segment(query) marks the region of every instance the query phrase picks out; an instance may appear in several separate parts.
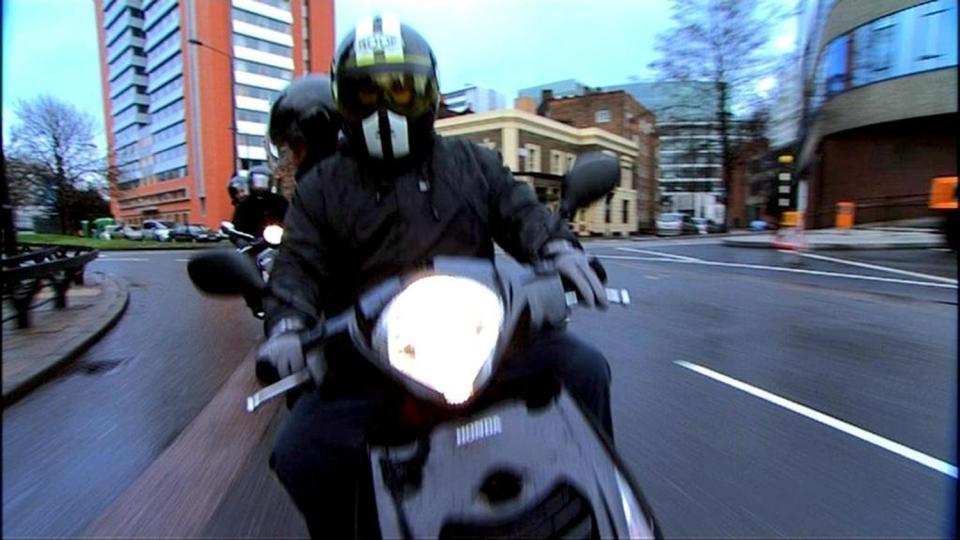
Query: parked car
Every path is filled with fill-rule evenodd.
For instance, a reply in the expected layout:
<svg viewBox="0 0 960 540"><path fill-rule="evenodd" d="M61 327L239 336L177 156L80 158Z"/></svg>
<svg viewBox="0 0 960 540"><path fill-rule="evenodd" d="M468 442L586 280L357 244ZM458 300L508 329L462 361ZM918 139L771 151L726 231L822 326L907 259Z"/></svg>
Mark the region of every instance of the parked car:
<svg viewBox="0 0 960 540"><path fill-rule="evenodd" d="M218 242L223 238L217 233L202 225L196 224L191 224L187 225L176 225L170 234L171 240L177 242L181 241L198 242Z"/></svg>
<svg viewBox="0 0 960 540"><path fill-rule="evenodd" d="M110 240L113 238L118 238L122 236L121 231L123 227L122 225L107 225L99 235L98 238L102 240Z"/></svg>
<svg viewBox="0 0 960 540"><path fill-rule="evenodd" d="M765 221L766 220L758 219L750 222L750 227L752 231L762 231L771 229L770 224Z"/></svg>
<svg viewBox="0 0 960 540"><path fill-rule="evenodd" d="M143 239L143 234L141 230L130 225L120 224L121 225L108 225L100 235L100 239L106 240L117 239L124 239L138 241Z"/></svg>
<svg viewBox="0 0 960 540"><path fill-rule="evenodd" d="M142 230L136 227L129 225L125 225L122 231L122 235L124 239L130 240L139 241L143 240L143 234Z"/></svg>
<svg viewBox="0 0 960 540"><path fill-rule="evenodd" d="M145 220L142 225L143 237L146 240L152 240L164 242L171 240L170 235L176 226L174 222L170 221L152 220Z"/></svg>
<svg viewBox="0 0 960 540"><path fill-rule="evenodd" d="M710 219L693 217L691 221L696 226L698 234L710 234L723 232L721 225Z"/></svg>
<svg viewBox="0 0 960 540"><path fill-rule="evenodd" d="M657 236L676 236L686 234L698 234L698 229L690 215L678 213L664 213L659 216L656 222Z"/></svg>

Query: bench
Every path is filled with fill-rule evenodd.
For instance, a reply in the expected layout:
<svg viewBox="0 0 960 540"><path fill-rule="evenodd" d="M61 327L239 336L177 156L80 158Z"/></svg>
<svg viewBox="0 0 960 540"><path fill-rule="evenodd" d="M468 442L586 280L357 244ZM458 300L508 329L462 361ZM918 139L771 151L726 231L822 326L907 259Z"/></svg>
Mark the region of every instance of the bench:
<svg viewBox="0 0 960 540"><path fill-rule="evenodd" d="M55 292L54 299L56 309L63 309L67 307L67 292L71 284L83 285L85 265L98 257L99 251L92 248L73 246L38 246L31 248L26 248L20 254L0 259L2 270L3 299L14 303L18 328L28 328L30 324L29 312L34 307L33 300L37 293L45 286L52 286Z"/></svg>

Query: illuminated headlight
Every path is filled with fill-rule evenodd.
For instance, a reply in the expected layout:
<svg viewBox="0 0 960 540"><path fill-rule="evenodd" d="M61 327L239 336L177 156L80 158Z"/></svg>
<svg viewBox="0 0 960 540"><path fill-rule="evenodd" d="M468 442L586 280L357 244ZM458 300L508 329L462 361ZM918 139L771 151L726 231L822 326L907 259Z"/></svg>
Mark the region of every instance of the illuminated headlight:
<svg viewBox="0 0 960 540"><path fill-rule="evenodd" d="M392 367L407 376L440 393L449 404L462 404L473 395L478 376L494 355L504 316L504 308L499 295L482 283L468 278L440 275L419 279L408 286L389 303L377 323L373 336L374 347L381 354L387 357Z"/></svg>
<svg viewBox="0 0 960 540"><path fill-rule="evenodd" d="M654 536L645 520L645 516L631 488L628 483L622 476L619 471L615 471L616 480L622 506L627 525L628 533L628 538L653 538Z"/></svg>
<svg viewBox="0 0 960 540"><path fill-rule="evenodd" d="M263 233L263 237L266 241L268 243L275 246L280 244L282 240L283 232L283 227L276 225L269 225L264 229Z"/></svg>

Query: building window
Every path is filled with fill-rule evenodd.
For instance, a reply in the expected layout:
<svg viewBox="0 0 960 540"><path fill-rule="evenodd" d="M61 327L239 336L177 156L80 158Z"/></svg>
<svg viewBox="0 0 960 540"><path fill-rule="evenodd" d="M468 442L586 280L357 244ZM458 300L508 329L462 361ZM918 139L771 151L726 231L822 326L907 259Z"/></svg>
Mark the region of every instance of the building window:
<svg viewBox="0 0 960 540"><path fill-rule="evenodd" d="M551 161L550 169L550 173L556 175L560 175L564 174L564 153L560 151L556 150L551 150L550 155L550 163Z"/></svg>
<svg viewBox="0 0 960 540"><path fill-rule="evenodd" d="M237 108L237 120L242 121L253 122L265 124L269 122L269 113L258 111L254 111Z"/></svg>
<svg viewBox="0 0 960 540"><path fill-rule="evenodd" d="M540 147L538 145L528 144L524 146L527 151L526 161L523 170L527 172L542 172Z"/></svg>
<svg viewBox="0 0 960 540"><path fill-rule="evenodd" d="M612 202L609 196L605 202L605 223L611 223L612 219Z"/></svg>
<svg viewBox="0 0 960 540"><path fill-rule="evenodd" d="M232 15L234 20L249 23L267 29L286 34L290 34L290 24L273 19L272 18L239 9L235 6L232 10Z"/></svg>
<svg viewBox="0 0 960 540"><path fill-rule="evenodd" d="M292 47L284 45L277 44L267 41L235 33L233 36L233 41L234 45L282 56L289 57L292 55Z"/></svg>
<svg viewBox="0 0 960 540"><path fill-rule="evenodd" d="M293 76L292 71L251 61L234 59L234 68L249 73L263 75L286 80L291 80Z"/></svg>
<svg viewBox="0 0 960 540"><path fill-rule="evenodd" d="M610 122L611 118L610 111L606 109L602 109L595 112L595 123L606 123Z"/></svg>
<svg viewBox="0 0 960 540"><path fill-rule="evenodd" d="M919 12L914 29L914 60L920 61L933 60L942 56L948 51L947 46L956 48L957 44L955 38L952 43L943 39L949 36L948 25L951 21L946 20L950 11L938 2L934 2L927 12Z"/></svg>
<svg viewBox="0 0 960 540"><path fill-rule="evenodd" d="M265 147L265 137L261 136L245 134L237 134L237 145L243 145L252 147L263 148Z"/></svg>
<svg viewBox="0 0 960 540"><path fill-rule="evenodd" d="M826 94L828 98L845 90L848 70L847 62L848 58L848 48L849 40L848 36L841 36L830 43L827 49L825 59L826 63L825 70Z"/></svg>
<svg viewBox="0 0 960 540"><path fill-rule="evenodd" d="M629 200L622 200L622 223L626 224L629 223Z"/></svg>
<svg viewBox="0 0 960 540"><path fill-rule="evenodd" d="M279 93L278 91L272 90L240 84L235 85L236 95L240 96L250 97L272 101Z"/></svg>
<svg viewBox="0 0 960 540"><path fill-rule="evenodd" d="M576 159L576 155L572 153L567 153L565 157L566 159L565 168L565 172L569 172L572 168L574 164Z"/></svg>

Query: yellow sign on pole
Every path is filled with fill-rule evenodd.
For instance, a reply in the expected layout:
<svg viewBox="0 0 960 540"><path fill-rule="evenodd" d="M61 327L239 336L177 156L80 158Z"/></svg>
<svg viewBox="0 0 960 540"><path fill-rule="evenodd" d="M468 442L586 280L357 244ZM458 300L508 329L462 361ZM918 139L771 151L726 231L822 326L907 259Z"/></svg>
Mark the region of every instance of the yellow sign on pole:
<svg viewBox="0 0 960 540"><path fill-rule="evenodd" d="M797 211L788 211L782 213L781 226L788 227L797 227L801 225L802 218L802 214Z"/></svg>

